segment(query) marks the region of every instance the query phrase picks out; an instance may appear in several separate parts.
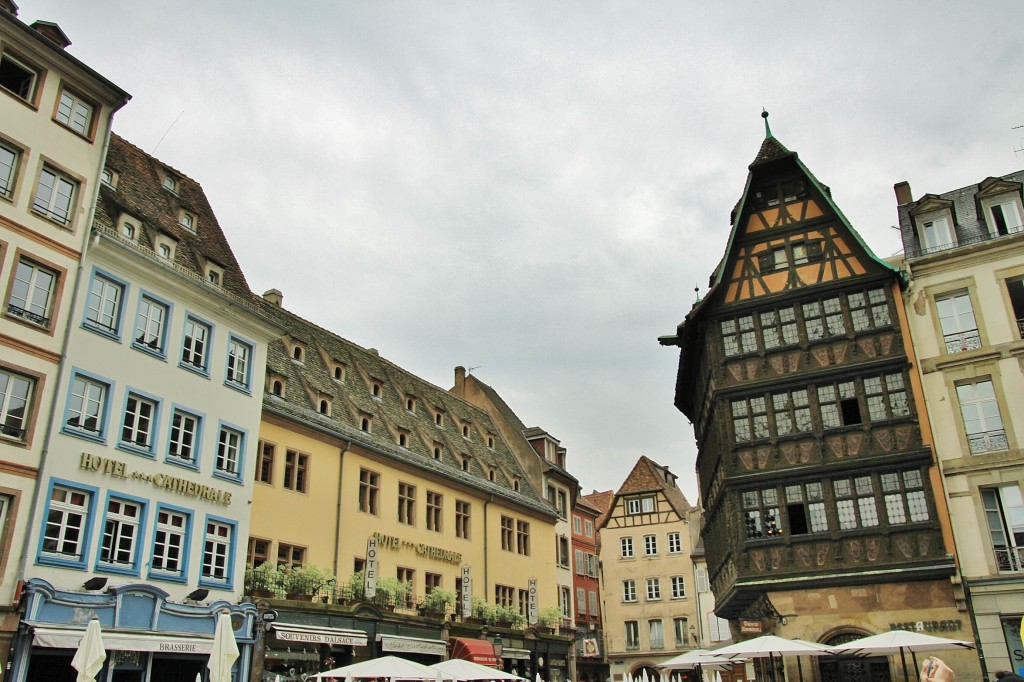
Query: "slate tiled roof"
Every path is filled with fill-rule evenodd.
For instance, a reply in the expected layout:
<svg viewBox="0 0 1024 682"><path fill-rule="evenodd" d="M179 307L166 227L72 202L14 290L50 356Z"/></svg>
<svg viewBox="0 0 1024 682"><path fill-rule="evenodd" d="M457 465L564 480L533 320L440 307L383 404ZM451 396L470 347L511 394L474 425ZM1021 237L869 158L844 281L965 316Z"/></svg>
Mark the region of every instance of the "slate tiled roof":
<svg viewBox="0 0 1024 682"><path fill-rule="evenodd" d="M789 150L783 145L774 136L767 136L763 142L755 158L749 166L751 170L756 166L772 162L784 158L797 155Z"/></svg>
<svg viewBox="0 0 1024 682"><path fill-rule="evenodd" d="M129 213L140 228L131 241L137 247L152 254L155 248L155 239L158 234L166 235L176 241L174 265L204 281L205 266L210 260L223 270L222 289L241 298L250 299L251 294L244 276L201 186L181 172L169 167L119 136L112 133L105 166L119 174L115 188L102 184L94 218L95 226L116 232L120 213ZM160 173L164 169L178 179L176 194L163 187ZM180 209L185 209L196 217L193 231L179 224Z"/></svg>
<svg viewBox="0 0 1024 682"><path fill-rule="evenodd" d="M913 209L929 198L951 202L951 210L953 215L958 243L968 244L983 240L990 236L984 215L979 215L979 206L975 198L982 186L995 181L1002 181L1018 184L1024 183L1024 170L1020 170L1001 176L987 178L981 182L969 185L937 195L927 193L917 201L898 206L899 227L904 248L908 255L920 252L921 244L911 216Z"/></svg>
<svg viewBox="0 0 1024 682"><path fill-rule="evenodd" d="M357 443L403 465L415 467L426 475L442 476L456 483L488 492L552 518L556 515L528 483L526 474L486 412L381 357L376 350L364 348L263 299L258 299L261 310L288 331L283 338L269 344L267 367L268 375L284 380L281 397L269 392L264 395L264 409L297 419ZM306 348L302 362L293 359L292 350L297 342ZM329 415L318 412L321 398L331 402ZM334 367L344 366L344 381L335 380ZM360 429L363 417L371 419L369 432ZM434 423L437 410L443 413L443 426ZM469 456L469 471L462 471L462 457ZM441 445L441 459L434 459L434 445ZM407 446L399 446L399 433L407 435ZM380 396L373 396L373 383L380 384ZM414 399L414 410L406 409L408 398ZM463 437L462 425L469 425L469 437ZM520 491L514 491L513 480L520 481ZM494 482L489 480L489 471L494 470ZM488 447L488 437L493 438L493 447Z"/></svg>
<svg viewBox="0 0 1024 682"><path fill-rule="evenodd" d="M630 473L616 493L617 497L628 495L653 492L662 492L678 514L682 517L690 510L690 506L684 495L675 482L675 476L669 472L667 468L662 466L645 456L641 456Z"/></svg>

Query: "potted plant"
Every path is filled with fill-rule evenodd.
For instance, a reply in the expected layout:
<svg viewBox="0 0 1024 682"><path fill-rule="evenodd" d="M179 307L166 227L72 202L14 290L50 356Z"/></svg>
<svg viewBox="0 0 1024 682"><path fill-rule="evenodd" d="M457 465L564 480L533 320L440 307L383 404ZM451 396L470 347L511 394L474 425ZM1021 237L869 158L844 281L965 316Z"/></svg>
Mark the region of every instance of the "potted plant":
<svg viewBox="0 0 1024 682"><path fill-rule="evenodd" d="M301 600L306 601L313 595L319 592L322 588L335 580L331 572L311 564L304 564L288 570L285 575L284 588L288 599Z"/></svg>
<svg viewBox="0 0 1024 682"><path fill-rule="evenodd" d="M374 602L392 611L397 605L405 606L411 591L411 583L399 581L397 578L390 577L386 577L378 580L376 584L376 594L374 598Z"/></svg>
<svg viewBox="0 0 1024 682"><path fill-rule="evenodd" d="M443 617L447 611L448 606L455 603L456 596L454 591L436 587L426 595L420 605L424 614Z"/></svg>
<svg viewBox="0 0 1024 682"><path fill-rule="evenodd" d="M346 602L350 603L364 599L365 581L365 576L363 571L359 571L352 574L346 583L343 596Z"/></svg>
<svg viewBox="0 0 1024 682"><path fill-rule="evenodd" d="M495 619L495 606L491 605L484 598L477 596L473 596L471 603L471 619L479 623L483 623L492 624Z"/></svg>
<svg viewBox="0 0 1024 682"><path fill-rule="evenodd" d="M540 610L538 613L538 626L546 628L552 633L559 624L562 617L561 609L555 606L551 606Z"/></svg>
<svg viewBox="0 0 1024 682"><path fill-rule="evenodd" d="M245 571L245 591L253 597L262 598L279 598L283 592L283 585L284 573L277 565L270 562L263 562L257 566L247 565Z"/></svg>
<svg viewBox="0 0 1024 682"><path fill-rule="evenodd" d="M496 606L494 610L494 620L497 625L511 628L520 629L525 625L526 617L518 611L515 607L509 606Z"/></svg>

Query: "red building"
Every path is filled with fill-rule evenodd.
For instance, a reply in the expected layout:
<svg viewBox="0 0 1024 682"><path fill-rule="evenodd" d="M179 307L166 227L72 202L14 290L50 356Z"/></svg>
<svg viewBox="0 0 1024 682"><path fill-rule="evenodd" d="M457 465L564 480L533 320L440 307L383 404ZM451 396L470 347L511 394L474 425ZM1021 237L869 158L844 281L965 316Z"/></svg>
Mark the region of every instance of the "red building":
<svg viewBox="0 0 1024 682"><path fill-rule="evenodd" d="M608 667L604 655L598 552L597 520L603 511L580 496L572 509L571 530L571 543L573 551L573 581L575 610L577 674L580 682L602 682L607 679Z"/></svg>

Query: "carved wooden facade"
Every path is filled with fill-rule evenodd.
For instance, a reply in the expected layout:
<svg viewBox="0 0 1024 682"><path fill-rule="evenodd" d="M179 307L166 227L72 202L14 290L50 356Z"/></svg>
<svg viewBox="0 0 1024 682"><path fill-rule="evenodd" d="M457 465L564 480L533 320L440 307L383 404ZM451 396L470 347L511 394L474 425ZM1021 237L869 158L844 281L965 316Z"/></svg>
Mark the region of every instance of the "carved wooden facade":
<svg viewBox="0 0 1024 682"><path fill-rule="evenodd" d="M675 336L663 338L661 343L681 347L676 404L693 422L699 448L697 467L706 516L703 536L718 615L728 618L751 617L751 608L769 592L947 578L954 569L943 534L944 507L933 486L935 473L927 428L921 430L921 396L904 332L899 273L872 255L834 204L829 193L793 154L769 134L750 170L743 198L735 209L728 250L711 279L711 290L690 312Z"/></svg>

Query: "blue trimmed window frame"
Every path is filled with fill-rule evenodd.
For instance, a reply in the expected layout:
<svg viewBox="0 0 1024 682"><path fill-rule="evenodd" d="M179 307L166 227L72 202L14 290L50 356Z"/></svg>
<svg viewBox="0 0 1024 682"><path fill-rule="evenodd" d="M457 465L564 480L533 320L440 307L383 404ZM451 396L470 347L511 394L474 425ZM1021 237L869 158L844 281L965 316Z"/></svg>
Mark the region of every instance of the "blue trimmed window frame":
<svg viewBox="0 0 1024 682"><path fill-rule="evenodd" d="M215 328L213 323L193 313L186 313L183 323L179 349L179 367L207 378L210 378L210 367L211 349L213 341ZM195 345L194 336L189 336L189 324L198 326L206 330L206 338L200 353L195 352ZM201 364L194 364L198 354Z"/></svg>
<svg viewBox="0 0 1024 682"><path fill-rule="evenodd" d="M213 477L235 483L242 484L242 476L245 469L245 452L248 441L248 434L247 430L233 424L223 421L218 422L216 451L214 457ZM220 467L221 460L229 460L228 454L222 450L227 447L231 447L230 439L225 440L225 433L238 435L237 451L235 461L237 471L232 473Z"/></svg>
<svg viewBox="0 0 1024 682"><path fill-rule="evenodd" d="M128 282L101 268L94 267L89 276L82 317L82 327L116 341L121 341L123 331L126 303L130 288ZM111 291L117 291L117 299L113 304L114 310L107 310L110 303L109 297Z"/></svg>
<svg viewBox="0 0 1024 682"><path fill-rule="evenodd" d="M199 580L198 584L204 587L229 590L233 589L233 573L237 543L238 521L209 514L204 517L202 541L203 550L200 559ZM224 578L217 578L206 574L205 569L209 547L207 537L208 526L212 523L227 526L229 530L228 536L224 542L226 546L226 551L224 569Z"/></svg>
<svg viewBox="0 0 1024 682"><path fill-rule="evenodd" d="M113 381L101 376L73 367L70 374L64 411L61 424L61 431L65 434L99 443L105 443L111 407L111 396L115 385ZM95 429L89 428L85 409L85 394L79 399L83 401L78 417L72 415L72 404L75 399L76 382L82 380L87 387L101 387L103 391L100 408L101 412L96 418ZM86 424L71 424L72 421L82 422Z"/></svg>
<svg viewBox="0 0 1024 682"><path fill-rule="evenodd" d="M140 576L140 569L142 558L145 554L146 523L149 500L108 490L104 503L99 535L98 549L95 560L94 571L104 573L136 577ZM120 564L102 559L107 530L107 526L110 521L110 503L115 500L137 505L139 509L139 515L135 533L131 565Z"/></svg>
<svg viewBox="0 0 1024 682"><path fill-rule="evenodd" d="M201 447L206 416L198 411L176 403L172 403L167 428L167 448L164 462L198 472L200 467L201 455ZM176 445L175 436L175 417L179 414L196 419L196 427L192 437L191 446L192 450L191 457L187 459L171 451ZM179 434L178 441L182 440Z"/></svg>
<svg viewBox="0 0 1024 682"><path fill-rule="evenodd" d="M147 578L155 580L184 584L188 582L188 574L190 553L192 542L194 514L193 510L164 503L156 503L149 555L153 558L157 545L157 537L161 530L159 520L160 514L163 510L173 514L179 514L185 516L185 524L180 552L178 559L180 570L176 573L154 568L152 558L147 573Z"/></svg>
<svg viewBox="0 0 1024 682"><path fill-rule="evenodd" d="M169 335L169 328L172 318L173 307L172 303L146 290L141 290L137 304L131 338L132 348L166 361ZM157 334L151 337L152 318L149 314L143 321L144 306L150 306L163 311L163 321ZM140 324L145 321L145 328L140 332Z"/></svg>
<svg viewBox="0 0 1024 682"><path fill-rule="evenodd" d="M96 510L95 506L99 491L96 487L58 478L51 478L47 486L46 503L36 553L36 564L86 570ZM55 487L86 495L88 500L85 506L83 523L78 535L79 551L75 558L70 559L58 552L48 552L45 548L48 530L54 505L53 495ZM61 533L60 537L64 539L65 535Z"/></svg>
<svg viewBox="0 0 1024 682"><path fill-rule="evenodd" d="M256 348L255 344L234 333L230 333L227 346L224 381L224 385L247 394L251 394L252 386L252 370ZM238 349L244 350L245 355L243 359L239 359ZM239 362L244 362L244 367L238 369Z"/></svg>
<svg viewBox="0 0 1024 682"><path fill-rule="evenodd" d="M117 449L152 458L156 457L156 444L160 430L160 423L161 401L158 397L129 386L126 390L121 412L121 420L117 437ZM136 441L124 441L125 428L129 428L126 422L129 404L132 399L143 401L152 404L152 413L149 418L148 443L140 444ZM132 428L137 428L139 424L135 424ZM141 419L141 414L135 416Z"/></svg>

